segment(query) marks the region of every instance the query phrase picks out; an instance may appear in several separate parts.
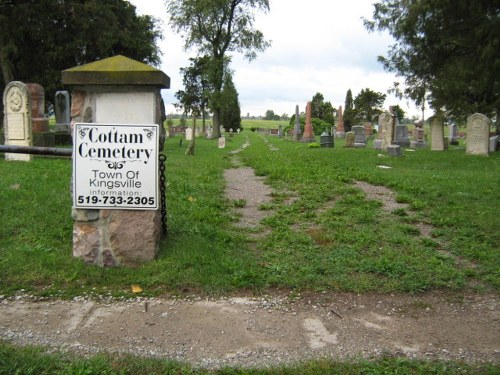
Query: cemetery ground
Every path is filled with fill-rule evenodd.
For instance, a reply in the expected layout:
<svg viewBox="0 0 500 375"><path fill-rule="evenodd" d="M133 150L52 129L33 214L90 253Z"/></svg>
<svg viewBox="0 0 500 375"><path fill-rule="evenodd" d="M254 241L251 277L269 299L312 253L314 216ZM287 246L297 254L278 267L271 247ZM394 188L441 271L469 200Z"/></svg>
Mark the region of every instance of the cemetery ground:
<svg viewBox="0 0 500 375"><path fill-rule="evenodd" d="M494 373L499 371L498 291L500 284L500 152L487 157L466 155L462 145L441 153L422 148L395 159L371 148L345 149L340 139L333 149L319 148L245 131L226 140L227 149L217 149L216 140L197 139L195 156L185 156L178 137L167 140L168 230L156 261L133 269L91 267L72 257L72 229L70 189L71 160L35 157L32 163L7 162L0 158L0 225L1 319L0 372L43 373L181 373L217 371L223 373ZM106 348L123 354L94 354L97 350ZM64 326L60 331L49 331L58 322ZM23 345L49 345L35 348Z"/></svg>

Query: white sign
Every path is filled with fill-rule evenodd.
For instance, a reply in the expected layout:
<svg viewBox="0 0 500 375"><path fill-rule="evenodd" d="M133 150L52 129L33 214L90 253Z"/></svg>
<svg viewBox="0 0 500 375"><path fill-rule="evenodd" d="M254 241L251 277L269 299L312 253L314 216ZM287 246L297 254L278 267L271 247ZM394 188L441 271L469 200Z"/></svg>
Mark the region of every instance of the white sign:
<svg viewBox="0 0 500 375"><path fill-rule="evenodd" d="M75 208L88 209L97 209L102 208L111 209L154 210L158 209L158 146L159 128L157 124L145 125L124 125L110 124L76 123L74 129L73 164L73 195Z"/></svg>

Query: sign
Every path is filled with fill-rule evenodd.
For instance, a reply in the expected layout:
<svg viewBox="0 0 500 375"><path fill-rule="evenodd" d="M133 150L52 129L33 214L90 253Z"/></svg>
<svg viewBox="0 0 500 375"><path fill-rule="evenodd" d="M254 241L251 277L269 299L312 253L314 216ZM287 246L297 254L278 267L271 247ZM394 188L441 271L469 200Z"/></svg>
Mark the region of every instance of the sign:
<svg viewBox="0 0 500 375"><path fill-rule="evenodd" d="M126 125L108 124L78 123L74 125L73 167L73 203L75 208L86 209L114 209L155 210L159 208L158 195L158 158L159 126L155 124L147 125Z"/></svg>

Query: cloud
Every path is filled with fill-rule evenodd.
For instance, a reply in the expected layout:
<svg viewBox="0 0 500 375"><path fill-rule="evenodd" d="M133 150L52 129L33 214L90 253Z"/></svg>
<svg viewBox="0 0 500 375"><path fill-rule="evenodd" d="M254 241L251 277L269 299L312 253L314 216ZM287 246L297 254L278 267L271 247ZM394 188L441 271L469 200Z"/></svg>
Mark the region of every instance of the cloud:
<svg viewBox="0 0 500 375"><path fill-rule="evenodd" d="M284 0L270 0L270 12L256 14L255 27L263 32L265 38L272 41L272 46L250 63L240 55L233 55L231 67L234 71L233 79L239 94L240 106L243 114L264 115L266 110L271 109L276 113L294 114L296 103L302 110L315 93L320 92L335 107L344 104L346 92L350 88L355 96L365 87L385 94L396 79L393 74L384 71L382 65L377 62L377 56L386 54L388 46L395 43L387 33L369 33L363 26L362 17L370 18L373 11L372 0L360 0L345 2L326 0L310 0L303 2ZM195 51L184 52L182 38L173 33L168 25L168 17L163 0L131 0L140 13L150 14L164 21L164 38L160 46L163 53L161 68L171 77L171 89L163 92L168 112L174 112L175 92L182 89L182 78L178 69L189 65L189 57L195 57ZM384 107L397 103L411 114L419 113L415 106L407 107L405 102L399 102L389 95Z"/></svg>

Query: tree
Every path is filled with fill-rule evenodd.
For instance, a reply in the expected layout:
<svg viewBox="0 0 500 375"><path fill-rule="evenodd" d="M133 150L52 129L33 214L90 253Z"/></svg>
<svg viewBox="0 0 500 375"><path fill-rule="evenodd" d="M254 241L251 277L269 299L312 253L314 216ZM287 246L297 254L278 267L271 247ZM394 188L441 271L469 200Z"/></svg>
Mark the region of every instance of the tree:
<svg viewBox="0 0 500 375"><path fill-rule="evenodd" d="M241 129L241 112L238 98L238 94L233 82L231 74L229 73L225 75L223 88L221 94L222 103L221 108L221 123L226 131Z"/></svg>
<svg viewBox="0 0 500 375"><path fill-rule="evenodd" d="M393 112L396 116L399 122L401 123L405 116L405 111L398 105L396 105L392 107Z"/></svg>
<svg viewBox="0 0 500 375"><path fill-rule="evenodd" d="M206 67L208 63L208 59L206 57L191 59L191 66L182 69L184 90L177 91L175 95L179 102L175 106L182 108L184 115L192 114L193 120L193 138L185 154L194 155L195 147L196 117L202 114L203 124L202 130L204 133L205 123L205 115L208 102L208 90L209 88L207 78Z"/></svg>
<svg viewBox="0 0 500 375"><path fill-rule="evenodd" d="M160 62L157 41L163 37L155 19L149 16L138 16L134 6L123 0L0 0L0 63L3 79L0 83L1 91L12 80L39 83L44 87L48 101L52 103L56 90L61 88L61 71L72 67L119 54L150 64L156 65Z"/></svg>
<svg viewBox="0 0 500 375"><path fill-rule="evenodd" d="M343 114L344 124L344 128L346 132L351 131L351 129L354 124L355 119L354 106L352 92L350 88L346 93L345 104Z"/></svg>
<svg viewBox="0 0 500 375"><path fill-rule="evenodd" d="M499 83L500 57L498 53L500 46L500 4L498 0L453 1L449 0L427 0L417 1L395 0L381 0L374 4L373 20L363 20L368 31L387 30L397 42L389 48L387 57L379 57L386 70L391 71L404 78L406 87L403 94L420 105L424 103L427 92L430 105L436 112L441 112L447 117L453 120L463 120L471 113L478 112L497 117L497 131L499 131L500 90Z"/></svg>
<svg viewBox="0 0 500 375"><path fill-rule="evenodd" d="M325 102L323 94L317 92L313 97L311 101L311 107L312 117L320 119L328 123L332 126L334 125L334 109L330 102Z"/></svg>
<svg viewBox="0 0 500 375"><path fill-rule="evenodd" d="M279 116L277 116L273 110L267 110L264 117L265 120L274 120L278 119L279 121Z"/></svg>
<svg viewBox="0 0 500 375"><path fill-rule="evenodd" d="M254 16L254 8L265 12L269 11L269 0L166 0L167 8L170 18L170 24L175 32L183 34L185 41L184 49L188 50L193 47L197 48L199 54L210 56L213 67L210 82L214 91L211 100L211 106L214 116L214 135L218 137L221 109L222 104L220 98L224 78L226 61L230 52L242 52L249 61L253 60L258 52L265 50L270 45L261 32L253 28Z"/></svg>
<svg viewBox="0 0 500 375"><path fill-rule="evenodd" d="M366 89L362 89L360 93L355 97L354 102L354 106L355 118L356 122L362 122L364 121L373 122L376 116L383 112L382 107L386 97L386 95L378 92L375 92L367 88Z"/></svg>

